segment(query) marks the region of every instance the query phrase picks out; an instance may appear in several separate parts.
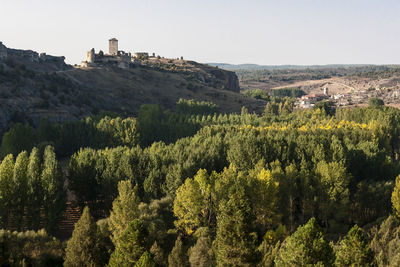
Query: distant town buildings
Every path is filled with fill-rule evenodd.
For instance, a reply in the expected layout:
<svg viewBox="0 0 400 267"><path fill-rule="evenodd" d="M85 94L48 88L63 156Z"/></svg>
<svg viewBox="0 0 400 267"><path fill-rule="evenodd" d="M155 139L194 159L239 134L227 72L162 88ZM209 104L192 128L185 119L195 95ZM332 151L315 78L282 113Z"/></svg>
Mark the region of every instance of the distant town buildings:
<svg viewBox="0 0 400 267"><path fill-rule="evenodd" d="M329 96L325 94L310 94L306 95L303 95L300 99L300 107L303 108L310 108L314 106L314 104L322 100L329 98Z"/></svg>

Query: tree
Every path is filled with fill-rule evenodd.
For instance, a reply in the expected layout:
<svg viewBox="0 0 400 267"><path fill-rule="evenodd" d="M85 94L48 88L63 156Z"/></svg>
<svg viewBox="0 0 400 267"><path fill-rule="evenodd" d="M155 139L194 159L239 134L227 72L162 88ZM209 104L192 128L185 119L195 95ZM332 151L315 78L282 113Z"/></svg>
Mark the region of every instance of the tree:
<svg viewBox="0 0 400 267"><path fill-rule="evenodd" d="M209 231L210 230L205 227L198 229L195 234L197 236L197 240L195 245L189 249L189 262L192 267L210 267L214 266L214 257L212 249L212 242Z"/></svg>
<svg viewBox="0 0 400 267"><path fill-rule="evenodd" d="M53 234L57 228L60 220L65 207L65 201L66 193L64 187L64 179L61 167L58 162L53 147L47 146L45 149L43 157L43 167L41 175L42 186L43 190L43 203L45 215L46 223L46 230Z"/></svg>
<svg viewBox="0 0 400 267"><path fill-rule="evenodd" d="M139 137L142 145L146 146L150 145L155 141L159 141L163 133L160 126L163 114L159 106L155 104L145 104L140 107L138 114L137 123L137 128L139 133Z"/></svg>
<svg viewBox="0 0 400 267"><path fill-rule="evenodd" d="M398 218L394 216L390 215L387 219L382 222L377 229L374 229L373 238L370 245L376 256L376 259L378 263L378 266L400 266L400 222Z"/></svg>
<svg viewBox="0 0 400 267"><path fill-rule="evenodd" d="M148 232L144 225L143 220L135 219L129 223L125 230L120 237L114 251L111 255L109 265L110 267L125 266L135 266L135 265L143 254L147 249L148 244L147 243Z"/></svg>
<svg viewBox="0 0 400 267"><path fill-rule="evenodd" d="M325 240L320 228L314 218L311 218L305 226L300 226L294 233L283 242L281 247L275 260L275 264L278 266L306 266L310 265L325 266L333 266L334 256L332 248L329 243Z"/></svg>
<svg viewBox="0 0 400 267"><path fill-rule="evenodd" d="M145 251L137 262L136 261L135 267L154 267L156 266L154 261L150 253L146 251Z"/></svg>
<svg viewBox="0 0 400 267"><path fill-rule="evenodd" d="M395 214L399 217L400 217L400 175L396 177L394 190L393 190L391 198L393 209Z"/></svg>
<svg viewBox="0 0 400 267"><path fill-rule="evenodd" d="M335 109L336 111L335 104L331 101L318 101L313 107L314 110L317 109L323 110L325 113L326 114L332 116L335 114Z"/></svg>
<svg viewBox="0 0 400 267"><path fill-rule="evenodd" d="M376 266L374 257L374 253L370 247L369 248L368 242L365 238L363 231L356 224L348 233L344 239L340 241L339 246L336 252L336 257L335 266L364 266L368 267L371 266Z"/></svg>
<svg viewBox="0 0 400 267"><path fill-rule="evenodd" d="M217 218L217 233L215 241L217 265L220 266L251 266L255 264L256 260L255 235L253 231L252 209L248 197L243 186L237 182L229 188L229 200L222 200L220 204L219 211Z"/></svg>
<svg viewBox="0 0 400 267"><path fill-rule="evenodd" d="M320 161L317 165L316 172L320 177L320 193L321 199L319 200L320 204L320 210L323 222L327 228L328 226L328 220L333 219L337 222L342 222L348 218L346 211L348 211L349 195L349 191L348 187L350 182L350 176L346 172L346 168L342 163L334 162L328 163L324 161Z"/></svg>
<svg viewBox="0 0 400 267"><path fill-rule="evenodd" d="M81 217L75 225L74 230L72 236L67 243L65 259L64 266L68 267L79 266L101 266L98 262L99 257L98 255L99 253L97 245L97 232L98 230L97 225L91 215L88 207L85 207Z"/></svg>
<svg viewBox="0 0 400 267"><path fill-rule="evenodd" d="M378 98L370 98L368 104L369 107L379 107L384 106L384 101L382 99Z"/></svg>
<svg viewBox="0 0 400 267"><path fill-rule="evenodd" d="M15 225L18 231L22 231L22 227L25 225L23 219L24 217L27 198L27 170L29 159L26 151L23 151L17 156L14 168L13 183L13 203L12 208L14 217Z"/></svg>
<svg viewBox="0 0 400 267"><path fill-rule="evenodd" d="M15 157L19 153L24 150L29 151L33 146L35 142L35 137L33 129L28 125L24 125L20 123L17 123L11 127L9 131L4 134L2 139L0 151L1 151L1 158L9 154L13 154Z"/></svg>
<svg viewBox="0 0 400 267"><path fill-rule="evenodd" d="M134 189L129 179L125 181L120 181L118 184L118 190L119 194L117 198L113 201L113 208L110 214L109 223L109 227L112 234L111 238L114 244L117 245L119 239L122 234L125 230L129 223L133 220L139 218L138 206L140 201L137 195L137 185Z"/></svg>
<svg viewBox="0 0 400 267"><path fill-rule="evenodd" d="M183 185L179 187L176 193L176 197L174 201L174 214L178 219L174 223L177 228L184 231L190 235L201 225L202 221L202 213L204 206L204 199L201 193L199 183L194 179L188 178Z"/></svg>
<svg viewBox="0 0 400 267"><path fill-rule="evenodd" d="M8 225L8 217L9 219L11 205L13 201L13 187L14 165L14 158L12 154L8 154L3 160L0 165L0 211L2 222L2 227L7 229Z"/></svg>
<svg viewBox="0 0 400 267"><path fill-rule="evenodd" d="M288 232L285 226L281 225L275 230L268 230L265 234L262 242L258 248L258 251L260 251L262 257L261 260L261 266L270 267L275 266L274 264L274 260L279 250L281 243L288 236Z"/></svg>
<svg viewBox="0 0 400 267"><path fill-rule="evenodd" d="M35 230L39 229L41 216L40 215L40 210L43 202L43 190L41 180L41 161L39 151L37 148L33 148L31 152L29 157L29 161L27 169L27 209L28 227Z"/></svg>
<svg viewBox="0 0 400 267"><path fill-rule="evenodd" d="M171 252L168 257L168 266L171 267L185 267L189 266L188 260L181 236L178 236L177 240L176 238L175 244Z"/></svg>

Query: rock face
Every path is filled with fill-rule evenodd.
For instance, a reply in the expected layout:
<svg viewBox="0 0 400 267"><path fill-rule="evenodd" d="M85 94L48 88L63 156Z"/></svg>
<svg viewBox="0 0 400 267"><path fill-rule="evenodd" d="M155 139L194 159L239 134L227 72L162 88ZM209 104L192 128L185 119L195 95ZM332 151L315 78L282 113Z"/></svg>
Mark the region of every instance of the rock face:
<svg viewBox="0 0 400 267"><path fill-rule="evenodd" d="M234 73L206 65L189 61L151 58L135 63L130 69L121 69L111 64L86 68L75 68L64 63L64 57L55 57L43 54L38 56L36 52L28 50L7 49L8 53L6 60L0 61L0 135L4 132L11 122L21 122L34 124L44 117L52 121L76 120L103 111L109 111L126 116L135 116L141 104L158 104L164 109L174 109L179 98L192 99L203 101L211 101L217 104L222 112L240 112L242 106L246 106L251 111L259 111L263 109L257 101L238 94L239 90L238 79Z"/></svg>

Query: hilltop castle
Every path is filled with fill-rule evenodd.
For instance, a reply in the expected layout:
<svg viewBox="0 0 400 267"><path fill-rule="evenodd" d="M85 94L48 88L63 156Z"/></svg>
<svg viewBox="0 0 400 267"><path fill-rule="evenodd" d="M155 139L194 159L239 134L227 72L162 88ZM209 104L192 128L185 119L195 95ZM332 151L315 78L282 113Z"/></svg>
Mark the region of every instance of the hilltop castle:
<svg viewBox="0 0 400 267"><path fill-rule="evenodd" d="M149 57L148 53L144 52L138 52L133 54L133 57L130 52L126 53L127 52L118 49L118 41L115 37L109 40L109 50L108 54L104 54L104 52L100 50L99 53L95 53L95 49L93 48L86 53L86 61L81 62L81 67L88 67L95 66L106 63L112 64L124 69L128 69L131 63L133 63L138 59L143 59Z"/></svg>

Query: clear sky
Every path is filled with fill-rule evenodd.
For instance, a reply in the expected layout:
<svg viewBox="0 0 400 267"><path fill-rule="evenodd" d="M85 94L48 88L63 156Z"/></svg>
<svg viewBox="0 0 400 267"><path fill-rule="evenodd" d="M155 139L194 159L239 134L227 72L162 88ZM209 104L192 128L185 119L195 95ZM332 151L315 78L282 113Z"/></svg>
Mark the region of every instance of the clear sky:
<svg viewBox="0 0 400 267"><path fill-rule="evenodd" d="M118 37L120 49L133 52L141 51L154 52L166 57L183 57L201 62L252 63L268 65L295 64L309 65L314 64L400 64L400 0L191 0L4 0L0 0L0 39L6 46L14 48L29 49L54 55L65 55L68 63L79 63L85 58L85 52L93 48L108 51L108 38Z"/></svg>

